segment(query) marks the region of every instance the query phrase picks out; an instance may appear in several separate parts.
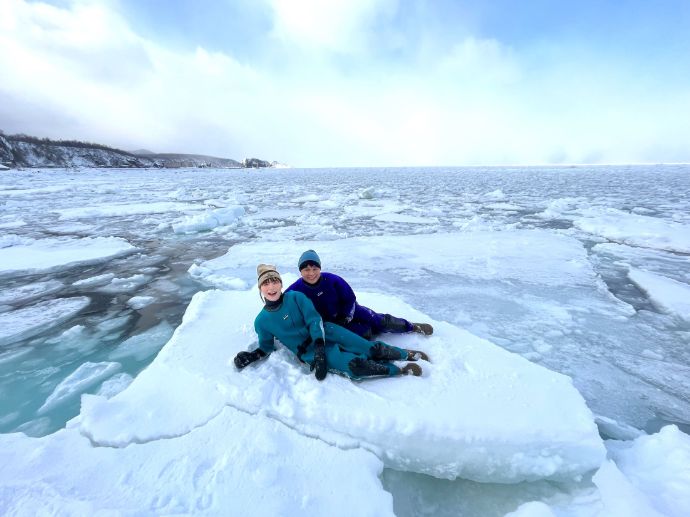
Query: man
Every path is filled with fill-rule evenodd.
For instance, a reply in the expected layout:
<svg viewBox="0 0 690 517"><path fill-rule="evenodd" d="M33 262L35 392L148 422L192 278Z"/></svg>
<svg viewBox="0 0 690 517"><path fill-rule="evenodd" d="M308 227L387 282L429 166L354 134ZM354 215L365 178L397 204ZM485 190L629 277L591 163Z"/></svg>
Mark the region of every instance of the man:
<svg viewBox="0 0 690 517"><path fill-rule="evenodd" d="M321 271L321 262L317 253L313 250L307 250L300 257L298 263L301 278L288 287L286 292L293 291L303 292L312 302L324 321L336 323L367 339L383 332L398 333L405 333L414 332L426 335L432 335L434 327L425 323L412 323L404 319L387 314L378 313L357 303L355 293L347 282L339 276L331 273Z"/></svg>

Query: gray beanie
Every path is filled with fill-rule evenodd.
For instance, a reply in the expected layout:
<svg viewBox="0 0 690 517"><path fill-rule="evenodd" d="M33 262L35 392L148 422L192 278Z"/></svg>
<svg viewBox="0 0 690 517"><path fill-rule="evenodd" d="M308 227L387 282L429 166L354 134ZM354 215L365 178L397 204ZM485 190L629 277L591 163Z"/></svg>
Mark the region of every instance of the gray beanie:
<svg viewBox="0 0 690 517"><path fill-rule="evenodd" d="M259 264L257 267L257 286L260 288L262 282L270 278L274 278L278 280L282 283L282 279L275 266L268 264Z"/></svg>
<svg viewBox="0 0 690 517"><path fill-rule="evenodd" d="M301 272L305 264L305 263L310 261L316 263L320 269L321 267L321 263L320 259L318 255L315 251L310 249L304 252L300 257L298 261L298 268Z"/></svg>

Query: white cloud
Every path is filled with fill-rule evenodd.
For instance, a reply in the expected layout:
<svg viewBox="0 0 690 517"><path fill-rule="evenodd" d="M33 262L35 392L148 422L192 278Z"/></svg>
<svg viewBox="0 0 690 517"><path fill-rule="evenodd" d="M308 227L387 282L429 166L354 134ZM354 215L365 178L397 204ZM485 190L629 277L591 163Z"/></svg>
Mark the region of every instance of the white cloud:
<svg viewBox="0 0 690 517"><path fill-rule="evenodd" d="M397 0L268 0L274 12L274 34L278 39L315 51L330 51L343 53L356 52L366 49L378 18L389 19L397 10Z"/></svg>
<svg viewBox="0 0 690 517"><path fill-rule="evenodd" d="M658 92L659 79L638 77L634 83L612 63L605 63L564 51L522 53L494 38L464 37L444 46L440 41L426 47L437 49L393 62L384 62L378 48L366 49L376 38L374 29L392 34L396 2L332 1L301 0L293 2L270 0L275 9L274 34L265 63L281 58L277 68L239 60L231 54L198 46L178 51L136 33L112 2L75 2L64 8L19 0L0 0L0 71L0 129L58 138L77 138L127 148L147 148L157 151L203 153L240 159L251 155L306 166L442 165L600 161L689 160L690 102L682 87ZM350 56L346 66L337 58Z"/></svg>

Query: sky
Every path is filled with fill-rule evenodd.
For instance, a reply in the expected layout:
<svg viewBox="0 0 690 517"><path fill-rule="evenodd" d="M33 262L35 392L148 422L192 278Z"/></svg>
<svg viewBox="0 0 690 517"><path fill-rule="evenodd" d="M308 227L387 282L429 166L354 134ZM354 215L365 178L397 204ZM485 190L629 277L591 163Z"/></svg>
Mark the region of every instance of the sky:
<svg viewBox="0 0 690 517"><path fill-rule="evenodd" d="M23 133L39 137L86 140L124 149L201 154L238 159L256 157L299 167L440 166L531 164L690 162L690 3L686 0L529 0L56 0L52 1L0 0L0 129L6 134Z"/></svg>

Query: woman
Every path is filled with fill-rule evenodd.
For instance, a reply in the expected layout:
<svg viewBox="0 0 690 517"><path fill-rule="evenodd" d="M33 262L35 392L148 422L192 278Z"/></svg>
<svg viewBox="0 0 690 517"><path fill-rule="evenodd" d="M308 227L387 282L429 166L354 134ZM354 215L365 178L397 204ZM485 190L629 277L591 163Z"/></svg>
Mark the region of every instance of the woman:
<svg viewBox="0 0 690 517"><path fill-rule="evenodd" d="M379 341L371 342L333 323L324 323L310 300L302 293L295 291L282 293L282 278L273 265L261 264L257 267L257 283L265 305L255 320L255 329L259 339L259 348L250 352L239 352L234 360L236 367L241 369L271 353L274 349L274 339L278 339L303 362L310 364L318 380L324 380L329 369L356 379L374 376L421 375L422 371L419 365L410 362L401 368L390 362L399 360L414 361L421 359L428 360L428 356L423 352L398 348Z"/></svg>
<svg viewBox="0 0 690 517"><path fill-rule="evenodd" d="M301 277L287 288L286 292L295 291L301 292L308 297L324 320L334 322L367 339L384 332L397 333L409 333L413 332L428 335L433 334L433 327L426 323L413 323L401 318L388 314L378 313L358 303L354 292L348 283L341 277L335 274L321 271L321 262L317 253L313 250L307 250L300 257L297 264Z"/></svg>

